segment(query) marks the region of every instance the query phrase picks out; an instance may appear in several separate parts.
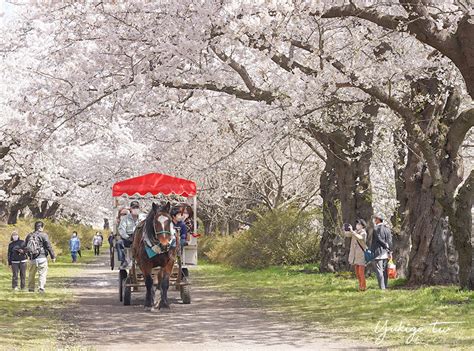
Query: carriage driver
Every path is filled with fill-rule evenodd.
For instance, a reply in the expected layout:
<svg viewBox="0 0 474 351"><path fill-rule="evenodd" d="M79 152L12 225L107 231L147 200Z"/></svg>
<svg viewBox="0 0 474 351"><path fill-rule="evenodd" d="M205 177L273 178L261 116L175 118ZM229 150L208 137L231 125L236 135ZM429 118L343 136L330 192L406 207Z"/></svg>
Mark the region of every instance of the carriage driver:
<svg viewBox="0 0 474 351"><path fill-rule="evenodd" d="M134 200L130 204L130 213L121 217L120 223L118 229L121 238L117 243L118 258L121 263L121 269L125 269L128 265L127 258L125 252L125 248L130 248L132 244L133 240L133 234L136 227L138 223L142 220L144 215L140 215L140 207L139 202Z"/></svg>

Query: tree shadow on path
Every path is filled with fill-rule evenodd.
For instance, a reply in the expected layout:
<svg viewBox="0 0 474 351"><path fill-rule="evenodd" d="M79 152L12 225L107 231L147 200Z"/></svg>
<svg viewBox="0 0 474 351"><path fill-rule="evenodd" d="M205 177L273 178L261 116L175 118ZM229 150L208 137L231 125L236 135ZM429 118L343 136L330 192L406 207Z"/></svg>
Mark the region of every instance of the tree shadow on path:
<svg viewBox="0 0 474 351"><path fill-rule="evenodd" d="M78 344L82 346L91 346L97 349L142 349L152 347L162 350L175 349L178 344L184 345L184 350L242 350L259 349L284 350L292 349L305 350L323 350L327 349L354 350L377 349L360 342L351 341L327 331L320 331L306 325L283 321L285 316L260 308L256 304L198 286L192 278L191 304L184 305L179 298L179 293L171 286L169 293L171 305L171 311L146 311L143 306L144 302L145 288L132 293L132 305L126 307L119 301L118 284L118 271L111 271L106 263L107 257L101 256L98 263L87 267L80 276L68 282L79 302L69 310L63 318L77 329L75 340L68 340L68 344ZM159 298L158 290L155 298Z"/></svg>

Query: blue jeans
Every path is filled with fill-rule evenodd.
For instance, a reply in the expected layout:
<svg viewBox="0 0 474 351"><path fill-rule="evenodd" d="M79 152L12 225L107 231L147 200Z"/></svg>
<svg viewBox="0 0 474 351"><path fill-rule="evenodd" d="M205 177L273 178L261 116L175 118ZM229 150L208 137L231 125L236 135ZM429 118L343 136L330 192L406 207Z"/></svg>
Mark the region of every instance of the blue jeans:
<svg viewBox="0 0 474 351"><path fill-rule="evenodd" d="M72 262L74 263L77 262L77 251L71 251Z"/></svg>
<svg viewBox="0 0 474 351"><path fill-rule="evenodd" d="M126 259L125 250L125 248L130 248L132 244L132 241L127 239L121 239L117 241L116 245L118 257L118 260L122 263L124 263Z"/></svg>

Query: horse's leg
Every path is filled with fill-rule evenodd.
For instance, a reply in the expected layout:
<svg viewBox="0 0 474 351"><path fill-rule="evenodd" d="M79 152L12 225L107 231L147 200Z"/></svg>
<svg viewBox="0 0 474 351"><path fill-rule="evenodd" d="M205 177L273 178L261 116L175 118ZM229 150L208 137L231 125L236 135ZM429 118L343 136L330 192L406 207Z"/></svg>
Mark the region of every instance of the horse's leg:
<svg viewBox="0 0 474 351"><path fill-rule="evenodd" d="M160 292L160 300L161 302L162 293L163 295L162 290L163 272L163 268L160 268L158 272L158 284L157 286ZM155 307L159 307L158 303L156 303Z"/></svg>
<svg viewBox="0 0 474 351"><path fill-rule="evenodd" d="M146 292L145 307L153 307L154 305L154 293L153 280L150 272L146 271L148 272L142 272L145 277Z"/></svg>
<svg viewBox="0 0 474 351"><path fill-rule="evenodd" d="M163 272L163 277L161 285L161 298L159 308L163 308L168 309L170 308L167 295L169 287L169 279L173 268L174 262L174 260L169 260L166 266L162 268Z"/></svg>

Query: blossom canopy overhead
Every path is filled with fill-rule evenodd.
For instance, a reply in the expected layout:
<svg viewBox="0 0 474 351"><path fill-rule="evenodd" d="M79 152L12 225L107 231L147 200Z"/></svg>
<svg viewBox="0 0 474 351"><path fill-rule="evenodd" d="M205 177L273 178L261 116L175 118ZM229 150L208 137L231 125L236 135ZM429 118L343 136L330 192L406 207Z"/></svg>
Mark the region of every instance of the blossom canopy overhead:
<svg viewBox="0 0 474 351"><path fill-rule="evenodd" d="M113 191L112 196L115 197L121 196L125 194L131 196L138 194L144 196L148 194L156 195L161 194L167 195L174 194L186 197L191 197L196 195L196 186L195 182L188 180L171 176L169 175L157 173L151 173L144 175L124 180L114 184L112 190Z"/></svg>

